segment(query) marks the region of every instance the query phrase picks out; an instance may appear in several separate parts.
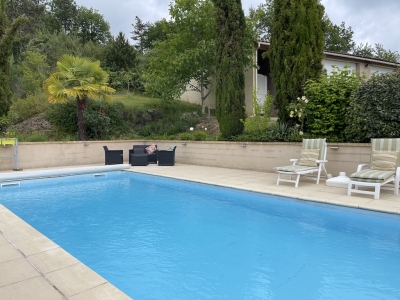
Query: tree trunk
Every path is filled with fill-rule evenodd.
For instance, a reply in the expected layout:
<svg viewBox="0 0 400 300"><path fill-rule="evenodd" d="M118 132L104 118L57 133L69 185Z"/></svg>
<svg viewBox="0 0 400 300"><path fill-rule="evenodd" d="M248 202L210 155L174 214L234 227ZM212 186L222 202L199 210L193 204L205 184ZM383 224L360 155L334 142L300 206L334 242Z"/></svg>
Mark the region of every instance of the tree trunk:
<svg viewBox="0 0 400 300"><path fill-rule="evenodd" d="M81 98L77 97L77 114L78 136L78 140L83 141L84 141L87 139L86 134L86 130L85 125L83 112L86 107L86 99L87 99L86 95Z"/></svg>

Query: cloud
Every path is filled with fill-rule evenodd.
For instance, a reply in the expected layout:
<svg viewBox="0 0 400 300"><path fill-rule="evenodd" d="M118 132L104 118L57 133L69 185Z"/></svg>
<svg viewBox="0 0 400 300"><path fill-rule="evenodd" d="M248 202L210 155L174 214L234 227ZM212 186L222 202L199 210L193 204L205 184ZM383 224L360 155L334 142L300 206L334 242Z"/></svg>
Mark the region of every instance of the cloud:
<svg viewBox="0 0 400 300"><path fill-rule="evenodd" d="M382 44L385 49L400 52L400 34L398 28L400 28L400 18L397 17L400 10L400 1L396 0L387 0L383 1L369 0L322 0L321 2L325 7L326 12L333 23L338 24L344 21L347 27L351 26L354 32L353 38L356 43L367 42L371 45Z"/></svg>

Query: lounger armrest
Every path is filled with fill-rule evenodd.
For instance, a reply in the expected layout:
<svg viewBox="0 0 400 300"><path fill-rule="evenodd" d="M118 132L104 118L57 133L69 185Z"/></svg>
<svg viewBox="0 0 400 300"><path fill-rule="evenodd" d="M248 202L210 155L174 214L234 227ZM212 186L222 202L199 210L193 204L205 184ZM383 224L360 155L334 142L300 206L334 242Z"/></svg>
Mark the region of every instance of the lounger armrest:
<svg viewBox="0 0 400 300"><path fill-rule="evenodd" d="M357 172L361 171L363 168L364 167L366 167L370 165L368 164L359 164L357 168Z"/></svg>
<svg viewBox="0 0 400 300"><path fill-rule="evenodd" d="M329 161L327 160L316 160L316 163L326 163Z"/></svg>
<svg viewBox="0 0 400 300"><path fill-rule="evenodd" d="M290 159L291 162L293 162L293 165L296 165L299 159Z"/></svg>

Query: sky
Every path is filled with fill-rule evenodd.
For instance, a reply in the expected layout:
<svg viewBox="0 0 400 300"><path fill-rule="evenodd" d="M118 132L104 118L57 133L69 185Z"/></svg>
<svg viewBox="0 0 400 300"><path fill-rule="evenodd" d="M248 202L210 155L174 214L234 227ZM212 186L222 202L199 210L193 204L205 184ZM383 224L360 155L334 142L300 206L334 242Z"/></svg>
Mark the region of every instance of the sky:
<svg viewBox="0 0 400 300"><path fill-rule="evenodd" d="M347 28L351 26L354 32L353 39L358 45L361 42L371 45L380 44L387 50L396 51L400 53L400 18L398 14L400 11L400 0L320 0L325 7L325 11L333 23L339 25L344 21ZM104 16L105 20L109 22L111 29L111 33L115 36L121 31L130 39L136 15L144 22L154 22L163 18L168 19L169 0L75 0L77 5L95 9ZM260 4L265 2L265 0L242 0L242 5L246 15L250 7L256 7Z"/></svg>

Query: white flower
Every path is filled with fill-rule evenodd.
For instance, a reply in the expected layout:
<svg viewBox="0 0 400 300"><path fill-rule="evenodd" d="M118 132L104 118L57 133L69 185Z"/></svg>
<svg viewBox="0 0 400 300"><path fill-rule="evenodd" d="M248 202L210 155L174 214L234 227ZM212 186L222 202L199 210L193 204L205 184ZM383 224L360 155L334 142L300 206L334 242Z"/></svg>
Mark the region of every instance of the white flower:
<svg viewBox="0 0 400 300"><path fill-rule="evenodd" d="M207 131L207 128L204 129Z"/></svg>
<svg viewBox="0 0 400 300"><path fill-rule="evenodd" d="M190 127L190 131L193 131L193 127Z"/></svg>
<svg viewBox="0 0 400 300"><path fill-rule="evenodd" d="M303 135L303 132L301 131L298 133L301 135Z"/></svg>
<svg viewBox="0 0 400 300"><path fill-rule="evenodd" d="M300 100L300 97L298 97L297 100Z"/></svg>
<svg viewBox="0 0 400 300"><path fill-rule="evenodd" d="M297 127L298 127L301 125L299 124L294 125Z"/></svg>
<svg viewBox="0 0 400 300"><path fill-rule="evenodd" d="M306 99L305 102L306 103L310 102Z"/></svg>
<svg viewBox="0 0 400 300"><path fill-rule="evenodd" d="M298 114L299 119L300 118L301 118L302 115L300 111Z"/></svg>
<svg viewBox="0 0 400 300"><path fill-rule="evenodd" d="M306 100L306 97L304 96L302 96L302 100Z"/></svg>

